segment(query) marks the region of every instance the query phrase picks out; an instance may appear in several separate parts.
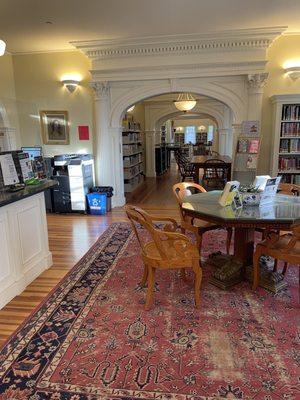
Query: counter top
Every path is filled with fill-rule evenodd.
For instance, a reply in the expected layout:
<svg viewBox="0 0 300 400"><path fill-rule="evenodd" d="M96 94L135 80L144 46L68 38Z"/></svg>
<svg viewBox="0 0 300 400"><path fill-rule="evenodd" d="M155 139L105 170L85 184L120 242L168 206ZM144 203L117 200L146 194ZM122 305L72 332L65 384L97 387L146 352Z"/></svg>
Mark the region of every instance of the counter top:
<svg viewBox="0 0 300 400"><path fill-rule="evenodd" d="M16 202L23 199L34 195L44 191L57 185L57 182L53 180L45 180L40 183L36 185L27 186L23 189L16 192L10 192L6 189L4 189L0 190L0 207Z"/></svg>

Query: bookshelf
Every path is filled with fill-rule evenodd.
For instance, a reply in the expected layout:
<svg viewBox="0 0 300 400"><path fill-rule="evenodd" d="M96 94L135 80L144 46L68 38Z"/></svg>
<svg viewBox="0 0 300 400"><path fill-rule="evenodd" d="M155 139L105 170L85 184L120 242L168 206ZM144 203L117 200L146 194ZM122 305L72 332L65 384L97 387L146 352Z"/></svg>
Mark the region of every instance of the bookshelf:
<svg viewBox="0 0 300 400"><path fill-rule="evenodd" d="M273 105L273 143L271 161L272 176L282 175L282 182L300 184L300 95L276 95L271 97L271 101Z"/></svg>
<svg viewBox="0 0 300 400"><path fill-rule="evenodd" d="M132 117L125 116L123 123L122 141L123 153L124 184L124 189L125 193L130 193L137 189L144 181L144 158L142 134L140 130L140 124L134 121Z"/></svg>

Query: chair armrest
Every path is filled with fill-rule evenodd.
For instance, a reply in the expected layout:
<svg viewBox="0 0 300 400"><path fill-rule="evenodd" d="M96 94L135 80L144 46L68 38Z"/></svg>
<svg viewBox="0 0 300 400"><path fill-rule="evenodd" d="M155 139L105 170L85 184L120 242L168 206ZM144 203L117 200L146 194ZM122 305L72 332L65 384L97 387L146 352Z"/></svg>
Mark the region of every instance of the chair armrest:
<svg viewBox="0 0 300 400"><path fill-rule="evenodd" d="M173 232L177 230L178 229L178 225L175 219L153 215L149 215L151 222L165 222L165 223L169 222L171 224L165 224L164 231L169 231Z"/></svg>

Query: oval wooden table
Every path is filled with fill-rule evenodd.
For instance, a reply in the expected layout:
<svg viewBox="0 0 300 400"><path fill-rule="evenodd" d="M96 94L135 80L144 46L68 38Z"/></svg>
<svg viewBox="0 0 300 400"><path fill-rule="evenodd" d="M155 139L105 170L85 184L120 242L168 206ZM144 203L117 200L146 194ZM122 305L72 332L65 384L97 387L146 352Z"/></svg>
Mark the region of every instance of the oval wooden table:
<svg viewBox="0 0 300 400"><path fill-rule="evenodd" d="M233 227L235 232L234 239L234 254L231 256L220 254L214 254L209 257L207 263L214 267L210 282L225 289L235 284L245 278L245 274L251 279L251 269L254 247L254 234L256 228L263 228L269 230L289 230L294 223L300 222L300 197L277 194L273 202L263 206L245 206L235 210L232 206L222 207L217 203L222 191L210 191L212 192L200 193L186 197L182 205L183 210L187 215L220 225L225 227ZM267 258L263 264L261 285L269 290L276 292L282 289L285 285L282 274L276 272L268 271Z"/></svg>

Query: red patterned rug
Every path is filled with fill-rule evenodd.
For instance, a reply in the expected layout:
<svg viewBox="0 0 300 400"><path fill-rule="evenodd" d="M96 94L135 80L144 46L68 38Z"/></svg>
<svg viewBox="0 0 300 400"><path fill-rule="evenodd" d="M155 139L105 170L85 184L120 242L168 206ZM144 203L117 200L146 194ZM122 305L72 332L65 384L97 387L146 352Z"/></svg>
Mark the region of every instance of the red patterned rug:
<svg viewBox="0 0 300 400"><path fill-rule="evenodd" d="M208 271L204 271L202 290L202 305L200 311L194 308L192 287L183 282L174 271L158 271L156 278L155 306L149 312L144 311L145 289L141 289L138 284L142 274L142 264L137 243L128 224L114 224L99 240L5 346L0 353L0 399L59 400L151 399L170 400L230 399L281 400L300 399L300 350L298 284L296 268L290 268L288 276L288 289L276 297L262 289L254 293L247 282L238 285L226 293L208 283ZM206 233L203 245L205 258L211 251L225 250L225 233L220 231Z"/></svg>

